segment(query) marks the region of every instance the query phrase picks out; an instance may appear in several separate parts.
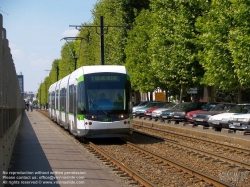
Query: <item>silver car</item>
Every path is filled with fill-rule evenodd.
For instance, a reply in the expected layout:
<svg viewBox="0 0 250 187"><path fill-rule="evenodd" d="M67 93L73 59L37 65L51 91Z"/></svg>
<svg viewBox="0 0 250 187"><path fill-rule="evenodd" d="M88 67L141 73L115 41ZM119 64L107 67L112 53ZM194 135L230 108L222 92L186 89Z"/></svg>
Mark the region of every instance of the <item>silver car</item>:
<svg viewBox="0 0 250 187"><path fill-rule="evenodd" d="M159 118L160 120L160 117L162 113L162 111L168 110L175 106L177 103L165 103L167 104L163 107L158 109L155 109L152 113L152 120L153 118L156 122Z"/></svg>
<svg viewBox="0 0 250 187"><path fill-rule="evenodd" d="M133 107L133 111L132 112L133 116L135 116L135 113L137 109L145 107L149 102L150 101L141 101L139 105L138 103L138 105Z"/></svg>
<svg viewBox="0 0 250 187"><path fill-rule="evenodd" d="M249 114L244 114L232 116L233 117L229 118L228 125L229 123L229 129L236 130L241 130L250 131L250 114L248 113Z"/></svg>

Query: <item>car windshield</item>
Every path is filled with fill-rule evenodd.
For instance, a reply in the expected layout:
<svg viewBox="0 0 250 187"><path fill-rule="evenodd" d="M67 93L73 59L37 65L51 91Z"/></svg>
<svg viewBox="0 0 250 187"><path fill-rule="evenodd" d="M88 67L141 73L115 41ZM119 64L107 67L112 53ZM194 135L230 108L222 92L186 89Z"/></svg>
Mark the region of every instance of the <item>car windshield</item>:
<svg viewBox="0 0 250 187"><path fill-rule="evenodd" d="M191 103L180 103L176 105L171 109L184 109L188 108L193 104Z"/></svg>
<svg viewBox="0 0 250 187"><path fill-rule="evenodd" d="M209 111L224 111L228 112L230 110L235 106L237 105L234 104L219 104L217 105Z"/></svg>
<svg viewBox="0 0 250 187"><path fill-rule="evenodd" d="M163 102L161 103L159 103L156 107L162 108L160 107L165 107L167 103Z"/></svg>
<svg viewBox="0 0 250 187"><path fill-rule="evenodd" d="M162 107L165 108L172 108L177 104L175 103L164 103L166 104Z"/></svg>
<svg viewBox="0 0 250 187"><path fill-rule="evenodd" d="M144 106L149 103L148 101L144 101L140 103L136 106Z"/></svg>
<svg viewBox="0 0 250 187"><path fill-rule="evenodd" d="M148 103L145 107L149 108L153 107L157 107L161 105L162 104L164 103L162 102L152 102Z"/></svg>
<svg viewBox="0 0 250 187"><path fill-rule="evenodd" d="M201 110L208 111L215 107L217 105L214 103L210 103L203 105L201 108Z"/></svg>
<svg viewBox="0 0 250 187"><path fill-rule="evenodd" d="M250 105L237 105L228 110L228 112L233 113L249 113L250 111Z"/></svg>

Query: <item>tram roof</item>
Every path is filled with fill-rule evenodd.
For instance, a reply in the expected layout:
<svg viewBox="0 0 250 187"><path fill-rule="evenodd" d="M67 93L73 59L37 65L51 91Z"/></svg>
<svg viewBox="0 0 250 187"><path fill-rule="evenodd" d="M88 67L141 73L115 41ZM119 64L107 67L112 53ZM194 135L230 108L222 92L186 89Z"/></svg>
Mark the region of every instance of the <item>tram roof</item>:
<svg viewBox="0 0 250 187"><path fill-rule="evenodd" d="M110 72L127 74L127 70L126 70L125 66L117 65L96 65L94 66L82 66L84 74L96 73L101 72Z"/></svg>

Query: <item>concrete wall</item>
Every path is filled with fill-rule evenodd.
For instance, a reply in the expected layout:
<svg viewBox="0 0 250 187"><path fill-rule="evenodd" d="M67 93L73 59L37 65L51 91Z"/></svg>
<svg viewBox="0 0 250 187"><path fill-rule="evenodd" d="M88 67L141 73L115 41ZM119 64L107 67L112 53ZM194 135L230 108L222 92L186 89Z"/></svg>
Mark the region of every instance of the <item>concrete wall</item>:
<svg viewBox="0 0 250 187"><path fill-rule="evenodd" d="M3 187L3 182L2 175L4 171L8 171L11 159L13 149L15 140L17 135L18 129L21 119L22 114L24 110L24 104L21 92L19 85L15 68L12 57L10 48L9 47L9 43L6 36L6 31L3 27L3 18L0 13L0 187Z"/></svg>

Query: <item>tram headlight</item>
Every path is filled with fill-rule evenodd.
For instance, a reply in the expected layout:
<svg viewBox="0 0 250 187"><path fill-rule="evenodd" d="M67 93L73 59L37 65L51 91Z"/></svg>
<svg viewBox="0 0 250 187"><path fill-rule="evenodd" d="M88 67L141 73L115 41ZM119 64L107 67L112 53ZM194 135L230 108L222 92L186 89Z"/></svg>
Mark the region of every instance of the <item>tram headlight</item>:
<svg viewBox="0 0 250 187"><path fill-rule="evenodd" d="M129 118L129 115L125 114L122 114L117 117L120 119L125 119Z"/></svg>
<svg viewBox="0 0 250 187"><path fill-rule="evenodd" d="M88 115L84 117L87 117L85 118L89 120L93 119L97 119L97 116L93 115Z"/></svg>

